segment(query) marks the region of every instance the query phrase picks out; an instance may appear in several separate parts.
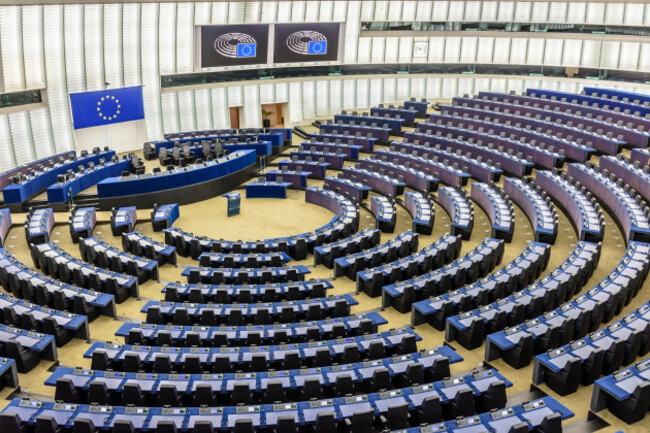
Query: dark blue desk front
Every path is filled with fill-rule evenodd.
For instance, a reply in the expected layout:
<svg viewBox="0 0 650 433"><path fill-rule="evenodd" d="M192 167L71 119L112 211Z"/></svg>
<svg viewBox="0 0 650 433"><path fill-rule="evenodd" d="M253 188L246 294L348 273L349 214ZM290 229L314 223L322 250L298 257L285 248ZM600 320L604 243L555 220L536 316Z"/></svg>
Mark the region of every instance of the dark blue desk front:
<svg viewBox="0 0 650 433"><path fill-rule="evenodd" d="M151 173L143 175L133 175L125 177L116 177L107 179L97 184L98 198L115 197L149 193L178 188L207 181L234 173L252 165L256 162L256 154L254 150L243 150L228 155L219 159L155 174Z"/></svg>
<svg viewBox="0 0 650 433"><path fill-rule="evenodd" d="M32 178L21 184L12 184L3 189L4 203L21 203L55 183L59 174L64 174L69 170L75 171L79 165L86 165L91 162L98 166L100 158L109 161L115 153L113 150L97 154L93 154L71 161L49 170Z"/></svg>
<svg viewBox="0 0 650 433"><path fill-rule="evenodd" d="M291 186L292 182L278 182L268 181L266 182L253 182L246 185L246 198L277 198L286 199L287 195L287 188Z"/></svg>

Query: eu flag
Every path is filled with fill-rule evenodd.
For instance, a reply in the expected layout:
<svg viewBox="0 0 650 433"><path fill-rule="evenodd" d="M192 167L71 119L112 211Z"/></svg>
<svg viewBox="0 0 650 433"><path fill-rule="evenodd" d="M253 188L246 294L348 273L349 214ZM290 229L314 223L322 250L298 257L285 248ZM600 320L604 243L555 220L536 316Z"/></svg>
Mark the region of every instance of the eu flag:
<svg viewBox="0 0 650 433"><path fill-rule="evenodd" d="M73 118L74 129L79 129L91 127L131 121L145 118L144 117L142 86L131 87L90 92L70 94L71 107Z"/></svg>

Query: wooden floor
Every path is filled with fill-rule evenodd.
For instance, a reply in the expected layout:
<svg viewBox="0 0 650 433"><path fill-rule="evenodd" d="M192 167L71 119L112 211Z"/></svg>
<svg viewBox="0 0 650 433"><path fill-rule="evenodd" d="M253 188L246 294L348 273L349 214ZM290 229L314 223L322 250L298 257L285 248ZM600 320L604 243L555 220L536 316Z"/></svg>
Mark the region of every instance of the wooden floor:
<svg viewBox="0 0 650 433"><path fill-rule="evenodd" d="M228 218L226 214L226 199L221 197L181 207L180 216L175 225L187 231L216 238L254 240L300 233L310 231L329 222L333 214L321 207L305 203L303 191L289 190L287 199L242 199L241 214ZM178 267L166 265L161 268L160 282L150 281L140 286L140 299L131 298L117 306L117 318L101 317L90 323L91 341L73 340L59 349L59 365L90 368L90 360L82 357L92 341L119 340L113 335L124 321L144 321L146 316L139 311L147 301L162 299L161 289L168 282L182 280L180 272L187 265L197 265L189 258L179 257ZM6 389L0 392L0 409L7 404L9 397L29 397L40 400L53 400L54 388L42 385L53 367L53 363L44 361L29 373L20 376L21 389L17 392ZM614 268L625 251L625 242L618 228L607 214L606 219L606 232L599 265L583 292L598 282ZM566 397L559 397L542 384L541 389L554 397L575 412L576 416L570 421L575 423L571 431L587 431L586 422L593 387L580 387L577 392ZM547 272L551 271L569 255L576 243L576 232L559 208L559 237L552 250ZM498 359L491 364L515 384L507 390L511 401L520 402L531 388L532 365L517 371ZM533 237L530 223L520 209L516 208L515 237L506 246L502 266L518 256ZM8 250L26 264L32 265L22 226L24 215L12 215L14 224L7 241ZM461 255L472 249L490 233L490 223L483 211L475 203L475 224L471 239L463 242ZM56 213L56 229L51 239L71 254L80 257L78 246L72 243L67 223L67 213ZM452 374L456 375L479 366L484 358L484 347L469 351L452 342L452 346L465 360L451 366ZM631 426L626 425L605 410L596 414L611 425L599 431L612 432L623 430L628 433L650 431L650 416ZM450 230L450 219L444 210L436 203L434 228L432 236L420 236L419 244L421 249ZM425 324L415 328L423 338L419 349L430 348L444 344L444 334ZM95 234L117 246L121 246L120 238L111 236L108 213L100 211ZM380 330L398 327L410 323L410 314L400 314L391 308L380 313L389 321ZM382 234L382 243L405 230L410 230L412 221L406 210L398 206L398 216L395 234ZM381 298L370 298L363 294L358 294L359 304L351 308L353 313L381 309ZM140 210L137 229L157 240L163 240L163 234L152 232L148 210ZM335 280L331 295L355 292L355 282L343 277ZM310 254L302 263L311 267L312 274L308 277L333 279L332 271L322 266L313 267L313 258ZM625 315L649 299L650 283L646 282L641 291L621 314ZM360 229L374 226L374 219L368 211L362 208ZM309 186L321 185L322 181L309 179ZM158 163L154 162L147 162L147 172ZM295 135L294 146L302 140Z"/></svg>

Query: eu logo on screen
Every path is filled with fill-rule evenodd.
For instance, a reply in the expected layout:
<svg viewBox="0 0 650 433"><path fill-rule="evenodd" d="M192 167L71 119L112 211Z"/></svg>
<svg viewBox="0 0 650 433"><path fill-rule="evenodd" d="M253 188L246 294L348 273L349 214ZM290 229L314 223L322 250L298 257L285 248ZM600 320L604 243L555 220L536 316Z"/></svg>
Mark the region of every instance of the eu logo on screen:
<svg viewBox="0 0 650 433"><path fill-rule="evenodd" d="M327 52L327 41L310 41L308 44L308 54L311 55L319 55L326 54Z"/></svg>
<svg viewBox="0 0 650 433"><path fill-rule="evenodd" d="M237 45L237 57L240 58L248 58L255 57L256 55L256 44L254 43L241 43Z"/></svg>

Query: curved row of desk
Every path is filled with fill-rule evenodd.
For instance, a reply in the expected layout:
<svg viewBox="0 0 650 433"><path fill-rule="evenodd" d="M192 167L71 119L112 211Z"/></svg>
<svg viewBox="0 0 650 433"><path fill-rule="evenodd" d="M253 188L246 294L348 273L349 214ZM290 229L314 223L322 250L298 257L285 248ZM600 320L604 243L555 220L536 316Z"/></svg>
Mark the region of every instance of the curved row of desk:
<svg viewBox="0 0 650 433"><path fill-rule="evenodd" d="M445 265L458 257L462 242L460 237L446 234L440 238L418 251L408 256L399 258L393 261L369 268L357 271L356 276L356 284L357 292L364 292L371 297L381 296L381 288L385 285L420 275Z"/></svg>
<svg viewBox="0 0 650 433"><path fill-rule="evenodd" d="M249 302L274 302L282 299L291 300L324 297L327 290L333 287L330 281L325 279L311 279L306 281L279 283L229 285L225 284L213 285L181 283L179 282L169 283L161 290L165 295L165 300L173 302L184 302L207 303L211 302L222 303Z"/></svg>
<svg viewBox="0 0 650 433"><path fill-rule="evenodd" d="M474 200L485 212L491 224L491 235L493 238L502 239L506 242L511 242L514 233L515 221L514 207L509 199L503 191L503 190L494 184L490 184L477 182L473 182L471 188L471 196Z"/></svg>
<svg viewBox="0 0 650 433"><path fill-rule="evenodd" d="M570 342L575 339L584 337L588 332L594 332L600 324L611 320L636 294L642 285L650 267L650 244L631 241L628 245L625 255L617 267L613 270L598 284L576 299L563 304L558 308L528 321L487 336L485 358L488 362L500 358L515 368L520 368L529 364L534 355Z"/></svg>
<svg viewBox="0 0 650 433"><path fill-rule="evenodd" d="M583 144L596 150L611 155L616 154L622 146L626 144L626 135L624 130L613 126L609 128L602 122L535 108L512 105L507 103L468 98L457 98L453 99L454 108L443 107L443 112L452 112L456 115L466 114L471 115L479 115L484 118L492 116L500 123L508 123L534 130L540 128L545 132L560 137L565 137L570 141Z"/></svg>
<svg viewBox="0 0 650 433"><path fill-rule="evenodd" d="M392 307L403 314L410 311L413 303L436 295L452 291L487 275L499 264L503 256L504 248L504 241L486 237L476 248L451 263L422 275L388 285L382 287L382 304L384 308Z"/></svg>
<svg viewBox="0 0 650 433"><path fill-rule="evenodd" d="M587 242L581 240L575 247L572 252L559 266L538 281L506 297L502 297L490 303L454 316L447 317L445 328L446 332L445 337L446 341L451 342L456 341L464 347L471 350L481 346L485 339L486 335L502 330L508 326L512 327L559 307L576 295L587 282L592 275L599 261L601 245Z"/></svg>
<svg viewBox="0 0 650 433"><path fill-rule="evenodd" d="M599 242L603 240L605 223L600 207L591 193L586 188L564 173L560 173L547 171L536 171L535 183L548 194L567 214L577 233L579 239L590 242Z"/></svg>
<svg viewBox="0 0 650 433"><path fill-rule="evenodd" d="M473 205L465 191L459 188L447 187L440 187L438 191L438 202L451 218L451 234L461 236L464 241L470 238L474 222L474 212Z"/></svg>
<svg viewBox="0 0 650 433"><path fill-rule="evenodd" d="M309 321L254 325L174 325L132 322L123 324L116 333L117 336L123 336L127 344L167 346L206 347L249 346L267 344L282 344L333 339L349 336L363 335L377 332L379 326L389 323L378 312L361 314Z"/></svg>
<svg viewBox="0 0 650 433"><path fill-rule="evenodd" d="M155 324L200 325L214 326L221 324L233 325L256 324L269 324L277 322L293 322L299 320L320 320L325 318L342 317L350 314L350 307L359 303L352 295L333 295L327 297L302 300L259 303L216 304L180 303L161 301L148 301L140 312L146 313L147 322Z"/></svg>
<svg viewBox="0 0 650 433"><path fill-rule="evenodd" d="M557 212L546 192L537 186L536 183L528 178L505 178L503 184L503 189L508 195L524 212L531 223L536 241L554 244L558 233L558 217Z"/></svg>
<svg viewBox="0 0 650 433"><path fill-rule="evenodd" d="M349 199L338 193L317 187L308 187L305 192L305 202L316 204L332 211L335 215L329 223L312 232L295 235L289 237L269 239L263 241L249 242L218 240L192 234L175 227L164 230L166 244L175 246L179 256L190 256L196 260L201 253L209 251L243 253L280 251L285 252L296 260L305 260L308 250L312 251L315 246L345 238L356 231L358 227L359 215L357 206Z"/></svg>
<svg viewBox="0 0 650 433"><path fill-rule="evenodd" d="M427 322L439 330L445 330L446 318L472 309L481 307L492 301L499 300L525 287L538 278L548 265L551 249L548 244L532 242L515 259L503 267L476 281L452 291L413 304L411 324L416 325Z"/></svg>

